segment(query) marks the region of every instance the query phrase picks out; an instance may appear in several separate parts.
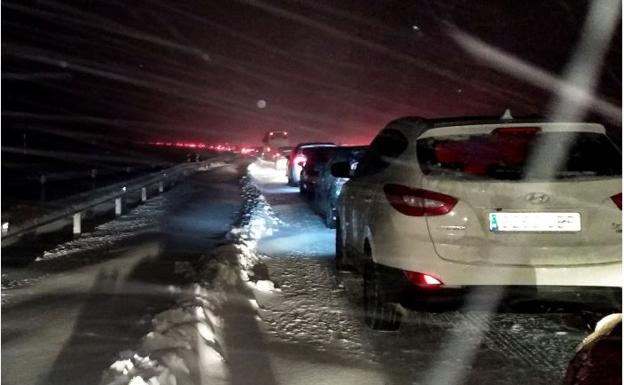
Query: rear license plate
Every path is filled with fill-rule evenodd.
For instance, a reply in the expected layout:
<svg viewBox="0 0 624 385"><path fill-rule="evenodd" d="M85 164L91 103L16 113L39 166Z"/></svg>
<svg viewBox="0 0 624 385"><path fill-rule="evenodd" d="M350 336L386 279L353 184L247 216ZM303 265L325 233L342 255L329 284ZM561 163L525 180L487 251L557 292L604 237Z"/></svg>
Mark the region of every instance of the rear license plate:
<svg viewBox="0 0 624 385"><path fill-rule="evenodd" d="M489 214L489 228L491 232L577 232L581 231L581 218L579 213L566 213L544 212L522 213L505 213L499 212Z"/></svg>

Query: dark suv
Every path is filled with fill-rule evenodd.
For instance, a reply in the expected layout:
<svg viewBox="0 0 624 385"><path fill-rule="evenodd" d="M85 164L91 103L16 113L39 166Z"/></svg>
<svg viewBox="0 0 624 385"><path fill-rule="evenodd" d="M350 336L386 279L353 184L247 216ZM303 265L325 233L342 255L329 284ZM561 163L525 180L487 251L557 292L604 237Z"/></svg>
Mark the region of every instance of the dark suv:
<svg viewBox="0 0 624 385"><path fill-rule="evenodd" d="M313 152L315 148L321 148L336 147L336 144L329 142L325 142L321 143L300 143L293 149L289 158L287 170L288 185L293 186L299 186L300 176L303 169L308 159L308 156Z"/></svg>
<svg viewBox="0 0 624 385"><path fill-rule="evenodd" d="M354 170L365 154L368 146L350 146L348 147L336 147L332 156L322 169L318 178L314 191L314 201L317 211L323 216L326 226L330 228L335 228L336 216L336 203L342 187L349 178L340 178L334 177L331 173L331 165L340 162L349 162L351 170Z"/></svg>
<svg viewBox="0 0 624 385"><path fill-rule="evenodd" d="M321 172L332 157L337 147L315 147L317 148L310 149L307 154L307 158L300 174L300 182L299 180L300 193L305 197L309 199L313 199L315 192L315 188L318 182Z"/></svg>

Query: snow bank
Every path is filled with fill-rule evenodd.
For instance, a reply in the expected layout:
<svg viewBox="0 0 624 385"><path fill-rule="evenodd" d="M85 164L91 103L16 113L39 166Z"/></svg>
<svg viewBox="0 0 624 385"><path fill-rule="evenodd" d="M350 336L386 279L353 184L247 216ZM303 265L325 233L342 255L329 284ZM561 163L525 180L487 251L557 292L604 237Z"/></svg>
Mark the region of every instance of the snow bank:
<svg viewBox="0 0 624 385"><path fill-rule="evenodd" d="M218 314L220 298L219 293L210 292L199 284L195 284L185 290L184 297L175 308L157 314L152 320L152 330L143 337L140 347L135 351L125 351L120 353L118 358L103 375L101 384L114 385L140 385L144 384L155 385L191 385L206 381L217 384L227 382L227 376L219 332L222 322Z"/></svg>
<svg viewBox="0 0 624 385"><path fill-rule="evenodd" d="M246 284L264 292L276 291L274 283L255 274L254 267L263 259L256 251L257 241L265 235L272 233L278 222L269 204L249 177L244 177L242 183L243 205L239 219L228 234L227 243L216 248L202 258L202 268L197 274L197 283L183 290L183 297L176 306L153 317L151 331L144 336L140 347L135 351L124 351L103 375L101 385L163 385L224 384L228 382L228 374L222 347L223 320L220 314L227 294L237 290Z"/></svg>

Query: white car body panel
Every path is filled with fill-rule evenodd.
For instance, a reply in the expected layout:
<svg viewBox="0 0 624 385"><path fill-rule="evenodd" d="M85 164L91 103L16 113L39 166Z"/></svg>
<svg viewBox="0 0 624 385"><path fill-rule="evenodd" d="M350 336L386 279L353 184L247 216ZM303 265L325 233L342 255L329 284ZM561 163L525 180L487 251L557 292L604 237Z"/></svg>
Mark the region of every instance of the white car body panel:
<svg viewBox="0 0 624 385"><path fill-rule="evenodd" d="M393 163L377 175L351 179L343 188L337 205L345 243L361 254L367 242L373 252L373 262L399 269L429 274L440 279L446 286L497 285L622 287L622 240L621 233L622 213L610 198L622 191L621 177L587 178L541 182L494 180L479 181L448 179L426 176L420 169L416 155L416 138L409 138L409 146ZM488 214L498 210L505 212L566 212L581 213L581 232L541 233L492 233L488 227ZM392 183L439 192L458 198L458 204L446 215L413 217L400 213L389 204L383 192L383 185ZM533 124L515 124L481 125L436 128L425 132L420 138L444 135L487 133L498 127L529 126ZM546 132L587 132L605 134L604 126L593 124L534 123ZM536 205L526 200L526 195L533 193L548 194L548 202Z"/></svg>

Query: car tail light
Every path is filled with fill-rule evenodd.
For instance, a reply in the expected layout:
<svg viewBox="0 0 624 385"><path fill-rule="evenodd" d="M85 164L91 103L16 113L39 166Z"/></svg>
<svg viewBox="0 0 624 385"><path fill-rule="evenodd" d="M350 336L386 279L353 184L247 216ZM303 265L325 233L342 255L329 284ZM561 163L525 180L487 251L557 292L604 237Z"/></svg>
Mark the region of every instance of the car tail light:
<svg viewBox="0 0 624 385"><path fill-rule="evenodd" d="M294 159L294 165L298 165L301 163L302 163L302 167L303 165L304 167L307 160L307 159L305 155L297 155Z"/></svg>
<svg viewBox="0 0 624 385"><path fill-rule="evenodd" d="M456 198L443 194L422 189L415 189L401 185L395 184L388 184L384 186L384 191L388 200L392 207L403 214L410 216L429 216L444 215L451 211L458 201Z"/></svg>
<svg viewBox="0 0 624 385"><path fill-rule="evenodd" d="M622 192L611 197L611 199L621 211L622 209Z"/></svg>
<svg viewBox="0 0 624 385"><path fill-rule="evenodd" d="M404 271L405 276L407 277L410 282L418 286L430 287L434 287L443 285L443 283L438 279L432 276L427 274L409 271Z"/></svg>

